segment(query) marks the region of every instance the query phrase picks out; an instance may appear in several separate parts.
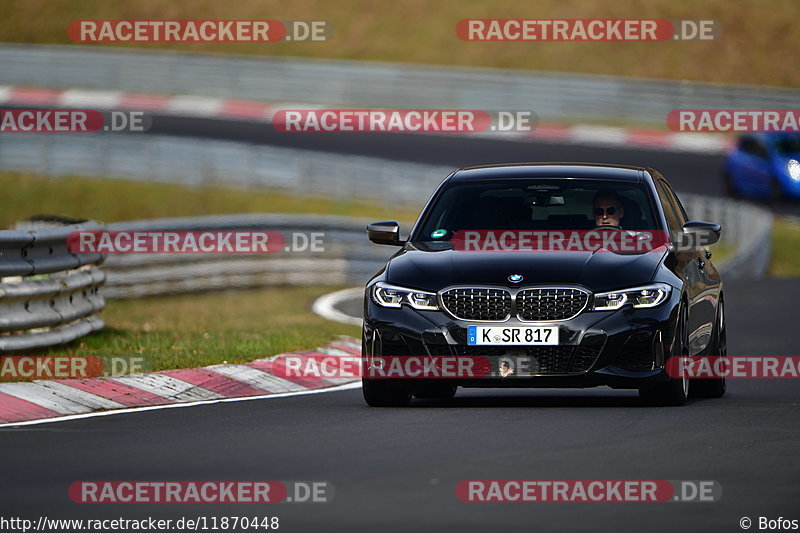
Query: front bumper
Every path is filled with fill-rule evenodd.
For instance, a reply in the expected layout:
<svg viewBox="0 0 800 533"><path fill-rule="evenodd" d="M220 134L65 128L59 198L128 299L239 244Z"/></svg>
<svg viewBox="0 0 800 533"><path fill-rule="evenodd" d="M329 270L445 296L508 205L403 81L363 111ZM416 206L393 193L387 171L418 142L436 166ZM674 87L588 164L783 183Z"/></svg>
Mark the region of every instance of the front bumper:
<svg viewBox="0 0 800 533"><path fill-rule="evenodd" d="M800 181L796 181L786 176L782 181L781 185L784 197L795 200L800 199Z"/></svg>
<svg viewBox="0 0 800 533"><path fill-rule="evenodd" d="M369 298L365 298L362 352L368 364L374 358L399 357L478 357L491 363L491 371L478 377L458 377L436 378L436 381L467 387L539 387L580 388L606 385L615 388L639 388L650 383L666 381L665 363L673 343L678 313L679 294L674 290L669 300L655 308L634 309L629 307L614 311L585 311L570 320L545 323L559 327L560 346L467 346L467 326L474 325L528 326L537 324L513 319L501 323L473 322L455 319L442 311L419 311L409 307L389 308L378 306ZM408 387L422 382L431 383L431 377L421 380L403 379ZM500 365L503 361L515 371L501 376Z"/></svg>

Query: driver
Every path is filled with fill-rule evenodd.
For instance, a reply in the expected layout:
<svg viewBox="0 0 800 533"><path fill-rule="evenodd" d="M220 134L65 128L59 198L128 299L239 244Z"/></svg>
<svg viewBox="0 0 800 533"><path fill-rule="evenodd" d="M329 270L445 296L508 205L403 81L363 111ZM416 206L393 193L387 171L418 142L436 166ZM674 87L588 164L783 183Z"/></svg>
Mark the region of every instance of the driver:
<svg viewBox="0 0 800 533"><path fill-rule="evenodd" d="M595 194L593 202L593 211L596 227L607 226L620 228L620 221L624 216L624 210L620 198L614 191L606 190L601 190Z"/></svg>

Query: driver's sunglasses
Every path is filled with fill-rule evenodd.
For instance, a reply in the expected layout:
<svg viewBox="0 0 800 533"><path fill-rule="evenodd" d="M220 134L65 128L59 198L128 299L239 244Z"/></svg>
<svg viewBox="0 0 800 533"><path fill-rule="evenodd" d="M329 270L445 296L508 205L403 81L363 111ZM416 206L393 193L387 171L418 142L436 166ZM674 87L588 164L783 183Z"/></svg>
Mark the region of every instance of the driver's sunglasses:
<svg viewBox="0 0 800 533"><path fill-rule="evenodd" d="M611 216L615 215L617 211L617 208L613 206L606 208L599 207L594 210L596 216L603 216L605 212L606 213Z"/></svg>

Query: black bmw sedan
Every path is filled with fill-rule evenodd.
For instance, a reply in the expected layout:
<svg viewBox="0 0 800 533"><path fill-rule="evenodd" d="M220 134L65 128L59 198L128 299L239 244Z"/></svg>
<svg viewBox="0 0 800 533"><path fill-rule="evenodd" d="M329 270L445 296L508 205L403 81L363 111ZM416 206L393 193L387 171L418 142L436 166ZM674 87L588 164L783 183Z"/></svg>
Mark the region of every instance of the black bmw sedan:
<svg viewBox="0 0 800 533"><path fill-rule="evenodd" d="M667 371L670 357L726 356L723 286L707 246L719 240L720 225L688 220L684 207L664 177L654 169L592 164L514 164L459 169L446 178L430 198L406 240L401 240L397 221L373 223L367 229L371 242L402 247L366 285L364 302L362 394L370 406L403 406L416 398L451 398L459 387L607 387L637 390L646 403L682 406L689 396L720 397L725 393L725 378L699 380Z"/></svg>

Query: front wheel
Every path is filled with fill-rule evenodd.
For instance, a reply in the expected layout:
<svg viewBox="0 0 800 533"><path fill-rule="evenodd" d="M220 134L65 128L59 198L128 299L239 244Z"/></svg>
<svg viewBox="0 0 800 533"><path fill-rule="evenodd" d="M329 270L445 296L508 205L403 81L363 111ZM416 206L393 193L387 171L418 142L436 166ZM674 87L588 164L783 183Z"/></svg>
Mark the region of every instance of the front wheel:
<svg viewBox="0 0 800 533"><path fill-rule="evenodd" d="M726 378L723 376L718 378L704 379L696 379L692 381L690 390L692 397L711 398L720 398L726 393ZM714 325L712 340L713 344L710 352L710 356L727 357L727 347L725 317L724 312L724 301L720 300L718 305L717 318Z"/></svg>
<svg viewBox="0 0 800 533"><path fill-rule="evenodd" d="M671 378L668 382L647 387L639 388L639 397L646 403L650 405L663 406L681 406L685 404L688 396L688 378Z"/></svg>
<svg viewBox="0 0 800 533"><path fill-rule="evenodd" d="M375 380L370 380L362 379L362 390L364 399L369 406L376 407L401 407L406 406L410 403L411 397L411 393L409 389L398 386L392 383Z"/></svg>
<svg viewBox="0 0 800 533"><path fill-rule="evenodd" d="M689 379L686 375L682 377L671 377L667 382L640 388L639 395L642 400L648 404L666 406L680 406L686 403L689 392ZM685 304L681 303L672 354L679 357L688 357L689 353L687 339L688 311Z"/></svg>

